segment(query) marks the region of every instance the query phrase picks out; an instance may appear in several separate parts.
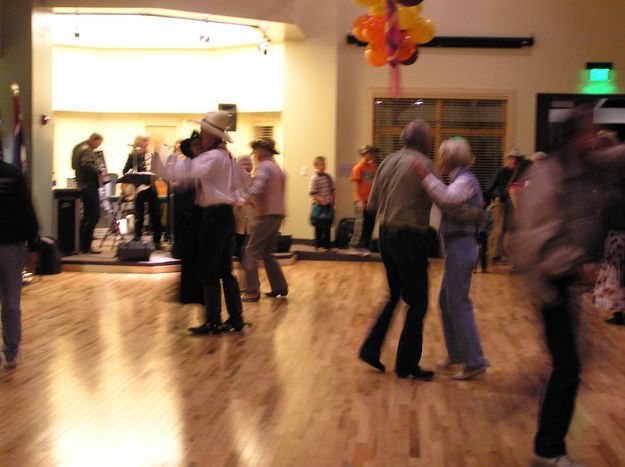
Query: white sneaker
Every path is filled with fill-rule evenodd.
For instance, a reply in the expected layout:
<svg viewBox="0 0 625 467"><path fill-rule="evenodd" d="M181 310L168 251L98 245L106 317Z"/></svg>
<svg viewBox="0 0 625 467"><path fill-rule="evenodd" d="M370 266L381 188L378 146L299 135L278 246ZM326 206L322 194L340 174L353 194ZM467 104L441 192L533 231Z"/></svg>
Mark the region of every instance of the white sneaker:
<svg viewBox="0 0 625 467"><path fill-rule="evenodd" d="M478 367L470 368L465 368L460 372L454 375L453 378L455 380L468 380L485 372L488 365L483 365Z"/></svg>
<svg viewBox="0 0 625 467"><path fill-rule="evenodd" d="M586 467L585 465L577 462L565 454L563 455L551 458L544 457L534 454L533 459L534 463L532 464L536 467L547 467L551 466L564 467Z"/></svg>

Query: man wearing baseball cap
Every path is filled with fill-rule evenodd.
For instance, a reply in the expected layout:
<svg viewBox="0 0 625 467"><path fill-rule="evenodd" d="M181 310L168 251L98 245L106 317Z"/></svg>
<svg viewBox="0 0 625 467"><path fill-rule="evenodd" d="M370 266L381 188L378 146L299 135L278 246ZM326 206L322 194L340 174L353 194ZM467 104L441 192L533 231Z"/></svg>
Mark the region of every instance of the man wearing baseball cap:
<svg viewBox="0 0 625 467"><path fill-rule="evenodd" d="M379 150L375 147L370 145L364 145L358 151L361 158L357 164L353 167L351 176L354 207L356 220L354 226L354 230L350 245L351 246L358 249L364 254L368 254L368 250L375 221L375 217L366 211L370 192L377 170L377 166L374 159Z"/></svg>

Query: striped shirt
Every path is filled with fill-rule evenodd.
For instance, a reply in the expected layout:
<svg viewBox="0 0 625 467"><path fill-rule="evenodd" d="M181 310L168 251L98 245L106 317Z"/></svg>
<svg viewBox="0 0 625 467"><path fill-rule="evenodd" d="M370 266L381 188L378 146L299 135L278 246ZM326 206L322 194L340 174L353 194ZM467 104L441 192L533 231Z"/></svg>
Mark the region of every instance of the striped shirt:
<svg viewBox="0 0 625 467"><path fill-rule="evenodd" d="M316 196L320 198L324 201L324 204L331 204L334 199L334 195L335 187L331 177L326 173L315 172L315 174L311 177L309 187L309 194L312 196Z"/></svg>

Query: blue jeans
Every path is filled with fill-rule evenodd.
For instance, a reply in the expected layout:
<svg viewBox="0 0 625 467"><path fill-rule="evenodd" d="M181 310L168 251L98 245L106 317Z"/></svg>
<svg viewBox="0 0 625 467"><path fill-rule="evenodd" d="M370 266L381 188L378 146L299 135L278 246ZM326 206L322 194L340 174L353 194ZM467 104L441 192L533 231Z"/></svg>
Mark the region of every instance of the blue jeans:
<svg viewBox="0 0 625 467"><path fill-rule="evenodd" d="M449 234L444 237L445 255L444 273L439 298L445 342L449 358L452 362L464 363L466 368L474 368L486 364L473 314L472 304L469 295L472 277L472 272L478 256L478 246L474 234Z"/></svg>
<svg viewBox="0 0 625 467"><path fill-rule="evenodd" d="M1 315L4 347L3 349L7 358L12 358L17 356L19 345L21 338L21 309L20 305L22 282L22 273L24 262L24 246L20 243L15 244L0 244L0 285Z"/></svg>
<svg viewBox="0 0 625 467"><path fill-rule="evenodd" d="M396 367L396 372L408 372L417 368L422 354L422 340L423 322L428 306L428 263L426 252L424 234L408 230L395 231L381 226L379 235L381 256L386 270L390 296L377 318L362 346L362 350L375 357L379 358L381 348L392 319L396 307L401 297L408 305L405 320L397 350Z"/></svg>

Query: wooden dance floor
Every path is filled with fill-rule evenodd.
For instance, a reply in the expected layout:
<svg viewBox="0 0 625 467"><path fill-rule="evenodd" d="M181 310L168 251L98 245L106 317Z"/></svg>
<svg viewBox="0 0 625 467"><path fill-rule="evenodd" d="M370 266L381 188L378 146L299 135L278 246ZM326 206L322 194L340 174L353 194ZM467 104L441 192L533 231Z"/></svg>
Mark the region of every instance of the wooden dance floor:
<svg viewBox="0 0 625 467"><path fill-rule="evenodd" d="M261 299L260 303L245 304L245 319L254 323L241 335L191 337L185 329L200 322L201 308L174 302L178 274L113 274L65 272L25 287L23 297L23 344L19 368L12 370L0 369L0 466L446 466L525 466L529 464L540 394L547 375L548 358L542 340L540 323L519 287L519 278L503 269L486 274L475 274L472 292L479 329L491 369L481 378L460 383L439 372L433 382L397 379L393 373L394 355L404 309L399 309L381 358L390 372L380 374L356 360L357 350L385 294L384 268L380 263L300 262L285 268L290 285L289 299ZM586 299L583 307L581 341L584 371L575 415L568 439L570 455L591 466L625 466L625 328L603 324L603 314L593 311ZM431 304L425 327L423 367L430 368L445 354L436 300L441 271L440 263L431 265Z"/></svg>

